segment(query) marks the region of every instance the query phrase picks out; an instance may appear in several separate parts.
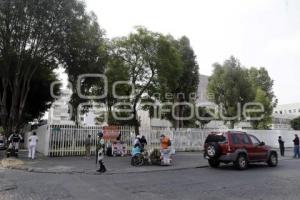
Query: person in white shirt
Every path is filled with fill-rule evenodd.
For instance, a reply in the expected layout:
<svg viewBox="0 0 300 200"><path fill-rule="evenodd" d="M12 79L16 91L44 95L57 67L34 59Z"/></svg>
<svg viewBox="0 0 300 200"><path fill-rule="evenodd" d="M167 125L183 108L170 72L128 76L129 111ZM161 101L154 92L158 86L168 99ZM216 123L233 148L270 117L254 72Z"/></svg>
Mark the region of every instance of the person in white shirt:
<svg viewBox="0 0 300 200"><path fill-rule="evenodd" d="M37 137L35 132L33 132L33 136L32 134L28 139L28 145L29 143L28 148L29 152L28 157L30 159L35 159L35 155L36 147L38 141L38 137Z"/></svg>

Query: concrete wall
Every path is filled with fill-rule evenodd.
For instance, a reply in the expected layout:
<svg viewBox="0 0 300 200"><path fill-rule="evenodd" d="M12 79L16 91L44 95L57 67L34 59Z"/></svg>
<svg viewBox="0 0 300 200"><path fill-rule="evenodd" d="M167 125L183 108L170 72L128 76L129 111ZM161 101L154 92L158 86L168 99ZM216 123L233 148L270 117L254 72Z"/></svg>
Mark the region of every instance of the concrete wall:
<svg viewBox="0 0 300 200"><path fill-rule="evenodd" d="M275 148L279 148L278 139L279 136L281 136L283 140L284 142L285 140L285 147L293 147L293 143L294 135L297 134L300 136L300 131L286 130L248 130L247 133L255 135L256 137L262 141L264 141L266 144L271 146Z"/></svg>
<svg viewBox="0 0 300 200"><path fill-rule="evenodd" d="M24 144L25 142L25 147L28 148L28 138L32 133L33 132L36 132L37 135L39 140L37 146L37 151L43 154L44 155L48 155L49 145L49 134L48 125L44 125L39 127L38 128L38 129L32 131L32 132L29 132L25 133Z"/></svg>
<svg viewBox="0 0 300 200"><path fill-rule="evenodd" d="M205 139L210 132L219 131L229 131L227 130L211 130L191 129L182 129L174 131L173 130L173 135L170 137L173 137L175 149L179 151L202 150L203 148L204 143ZM265 142L267 146L268 145L274 148L279 148L278 139L279 136L282 136L282 138L285 142L285 147L290 148L288 147L293 147L293 143L294 135L297 134L300 136L300 131L278 130L242 130L257 137L259 140Z"/></svg>

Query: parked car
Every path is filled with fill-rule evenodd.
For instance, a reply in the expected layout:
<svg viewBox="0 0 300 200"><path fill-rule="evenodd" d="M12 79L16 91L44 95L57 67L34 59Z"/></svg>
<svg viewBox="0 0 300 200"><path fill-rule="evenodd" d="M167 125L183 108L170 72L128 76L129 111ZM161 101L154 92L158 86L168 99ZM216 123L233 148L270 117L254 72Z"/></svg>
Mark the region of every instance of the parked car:
<svg viewBox="0 0 300 200"><path fill-rule="evenodd" d="M262 142L253 135L242 132L228 131L230 132L216 132L209 134L205 141L204 148L204 156L208 161L209 165L214 168L218 167L222 163L228 164L229 163L233 163L234 167L240 170L246 169L249 163L263 162L267 163L271 167L275 167L278 163L278 157L277 152L263 142Z"/></svg>
<svg viewBox="0 0 300 200"><path fill-rule="evenodd" d="M0 142L0 150L5 150L6 149L6 145L4 140L1 139Z"/></svg>

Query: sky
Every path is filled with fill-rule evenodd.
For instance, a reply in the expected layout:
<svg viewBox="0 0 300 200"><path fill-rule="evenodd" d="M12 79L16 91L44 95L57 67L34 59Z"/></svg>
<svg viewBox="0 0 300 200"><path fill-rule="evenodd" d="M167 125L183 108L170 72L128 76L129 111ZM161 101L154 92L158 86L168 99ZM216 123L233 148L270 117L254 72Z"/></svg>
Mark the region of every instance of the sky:
<svg viewBox="0 0 300 200"><path fill-rule="evenodd" d="M216 62L221 63L232 55L238 58L245 67L265 67L274 81L274 90L280 104L284 104L300 102L300 85L299 81L300 69L300 0L86 0L87 9L94 12L97 16L101 28L105 30L107 38L112 38L120 36L125 36L134 31L134 27L140 25L145 27L152 31L170 34L177 38L184 35L188 37L195 52L200 69L200 73L206 75L212 75L212 64Z"/></svg>

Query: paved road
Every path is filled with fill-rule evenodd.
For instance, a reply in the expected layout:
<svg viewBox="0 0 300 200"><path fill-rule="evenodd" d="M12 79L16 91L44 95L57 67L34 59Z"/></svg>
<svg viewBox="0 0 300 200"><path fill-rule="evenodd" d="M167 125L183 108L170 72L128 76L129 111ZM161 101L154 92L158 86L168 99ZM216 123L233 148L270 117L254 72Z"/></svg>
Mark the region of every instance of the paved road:
<svg viewBox="0 0 300 200"><path fill-rule="evenodd" d="M265 199L280 200L299 200L300 192L300 160L291 160L282 160L277 168L270 168L264 165L255 165L244 171L237 171L229 166L223 166L219 169L206 168L150 172L144 173L135 173L108 175L68 174L56 174L34 173L4 169L0 169L0 200L7 200L14 199L18 200L30 199L34 200L43 199L76 199L80 200L85 199L99 199L114 200L118 199L127 200L154 200L166 199L179 200L185 199L190 200L211 199L215 200L222 199L231 199L236 200L251 199L256 200Z"/></svg>

